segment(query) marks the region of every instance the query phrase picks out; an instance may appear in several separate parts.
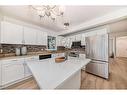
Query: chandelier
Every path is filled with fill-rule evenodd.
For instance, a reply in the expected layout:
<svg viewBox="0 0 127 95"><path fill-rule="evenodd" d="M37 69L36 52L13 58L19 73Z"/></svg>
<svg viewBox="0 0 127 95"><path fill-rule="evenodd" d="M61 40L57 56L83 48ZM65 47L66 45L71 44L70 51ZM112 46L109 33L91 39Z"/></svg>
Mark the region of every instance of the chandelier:
<svg viewBox="0 0 127 95"><path fill-rule="evenodd" d="M53 21L59 16L63 16L64 12L64 10L65 10L63 6L51 5L41 5L37 6L32 6L33 9L36 10L37 13L40 18L40 19L47 16L48 17L52 19Z"/></svg>

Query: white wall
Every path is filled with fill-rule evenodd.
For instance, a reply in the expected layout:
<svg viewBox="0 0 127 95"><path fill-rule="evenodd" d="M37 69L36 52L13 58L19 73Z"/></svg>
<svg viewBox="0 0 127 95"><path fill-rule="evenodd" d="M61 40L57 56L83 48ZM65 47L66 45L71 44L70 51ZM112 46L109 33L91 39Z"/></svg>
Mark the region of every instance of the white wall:
<svg viewBox="0 0 127 95"><path fill-rule="evenodd" d="M116 40L116 57L127 57L127 36L123 36L125 37L117 37Z"/></svg>
<svg viewBox="0 0 127 95"><path fill-rule="evenodd" d="M120 31L118 32L111 32L109 35L110 38L118 37L127 36L127 31Z"/></svg>
<svg viewBox="0 0 127 95"><path fill-rule="evenodd" d="M112 44L113 42L113 52L115 56L116 57L117 57L116 50L117 46L116 48L116 38L120 37L127 36L127 31L120 31L116 32L112 32L109 34L109 38L113 40ZM112 49L108 49L110 50ZM112 51L110 51L110 52L111 52Z"/></svg>

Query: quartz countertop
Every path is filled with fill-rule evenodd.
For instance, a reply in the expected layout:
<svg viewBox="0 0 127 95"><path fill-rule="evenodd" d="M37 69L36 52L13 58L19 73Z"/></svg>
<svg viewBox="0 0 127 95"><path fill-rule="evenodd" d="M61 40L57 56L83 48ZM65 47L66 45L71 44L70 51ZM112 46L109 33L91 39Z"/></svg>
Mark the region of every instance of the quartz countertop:
<svg viewBox="0 0 127 95"><path fill-rule="evenodd" d="M88 64L90 61L90 59L81 58L77 58L69 57L68 60L65 61L60 63L56 63L54 58L46 59L33 62L28 62L27 64L31 71L41 90L42 89L54 89L56 88L62 83L74 74L80 70L81 70L81 68Z"/></svg>

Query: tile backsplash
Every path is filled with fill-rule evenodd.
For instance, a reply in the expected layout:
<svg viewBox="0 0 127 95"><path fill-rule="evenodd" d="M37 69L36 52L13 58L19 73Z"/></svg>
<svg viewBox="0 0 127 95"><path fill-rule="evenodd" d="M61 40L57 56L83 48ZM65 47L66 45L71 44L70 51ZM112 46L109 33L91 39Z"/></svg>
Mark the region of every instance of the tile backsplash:
<svg viewBox="0 0 127 95"><path fill-rule="evenodd" d="M18 48L22 48L20 47L26 46L27 48L27 52L38 52L42 50L45 50L46 48L46 46L44 45L27 45L13 44L1 44L0 47L1 50L2 48L2 52L3 54L10 53L15 53L15 49Z"/></svg>

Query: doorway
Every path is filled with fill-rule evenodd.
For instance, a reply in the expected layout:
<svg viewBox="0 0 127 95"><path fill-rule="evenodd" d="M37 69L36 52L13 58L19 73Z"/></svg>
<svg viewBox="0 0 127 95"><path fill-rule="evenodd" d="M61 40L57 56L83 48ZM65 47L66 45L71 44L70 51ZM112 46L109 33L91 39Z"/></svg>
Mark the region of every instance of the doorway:
<svg viewBox="0 0 127 95"><path fill-rule="evenodd" d="M127 59L127 36L122 36L124 37L117 37L116 40L116 57L126 57Z"/></svg>

